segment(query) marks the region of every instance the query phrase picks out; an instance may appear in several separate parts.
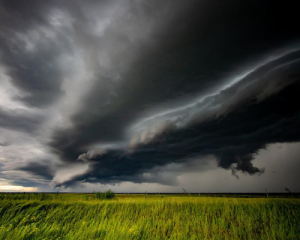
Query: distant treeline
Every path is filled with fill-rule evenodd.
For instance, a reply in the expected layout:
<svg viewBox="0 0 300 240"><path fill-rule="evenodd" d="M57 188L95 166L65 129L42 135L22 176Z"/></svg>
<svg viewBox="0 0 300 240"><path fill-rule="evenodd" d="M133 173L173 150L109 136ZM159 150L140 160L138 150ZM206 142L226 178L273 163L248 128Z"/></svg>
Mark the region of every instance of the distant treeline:
<svg viewBox="0 0 300 240"><path fill-rule="evenodd" d="M274 198L285 198L287 197L300 198L300 193L272 193L265 194L267 193L156 193L114 193L120 195L160 195L171 196L200 197L222 197L245 198L263 198L267 197ZM48 199L54 199L62 194L91 194L96 196L97 192L74 193L64 192L0 192L0 199L28 199L28 200L33 199L47 200Z"/></svg>
<svg viewBox="0 0 300 240"><path fill-rule="evenodd" d="M207 197L223 197L252 198L266 197L266 196L270 197L274 198L279 197L291 197L300 198L300 194L299 192L293 193L294 192L290 193L269 193L266 195L266 193L115 193L118 194L137 194L141 195L145 194L150 195L172 195L189 196L193 197L197 196Z"/></svg>

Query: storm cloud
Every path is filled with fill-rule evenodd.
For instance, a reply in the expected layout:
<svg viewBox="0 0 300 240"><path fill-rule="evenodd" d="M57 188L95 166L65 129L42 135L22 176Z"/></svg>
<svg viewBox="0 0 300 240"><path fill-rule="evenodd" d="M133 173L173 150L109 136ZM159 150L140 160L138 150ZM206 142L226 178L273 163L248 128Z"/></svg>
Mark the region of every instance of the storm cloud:
<svg viewBox="0 0 300 240"><path fill-rule="evenodd" d="M2 1L0 5L1 22L0 29L0 50L1 90L6 96L0 100L0 128L3 132L0 144L2 149L6 149L6 141L13 145L3 152L4 169L11 168L48 181L51 187L73 187L79 184L90 183L112 184L125 182L174 184L174 181L153 177L147 177L147 173L174 164L182 165L182 172L187 171L185 166L198 159L215 158L219 167L231 171L235 176L240 172L251 175L264 174L265 168L254 166L253 161L260 150L266 148L269 144L299 142L299 108L297 101L300 85L300 35L297 29L297 9L292 2L283 4L270 1L195 1L138 1L134 0L116 1L45 1ZM24 148L11 147L20 145L27 147L26 157L21 165L17 166L16 154L24 156ZM31 140L14 142L18 134ZM60 169L68 172L68 178L60 178Z"/></svg>
<svg viewBox="0 0 300 240"><path fill-rule="evenodd" d="M241 104L236 105L236 110L219 116L220 112L209 112L209 117L203 120L201 114L191 117L191 122L184 126L175 127L175 123L165 131L153 132L158 135L147 140L147 134L141 133L145 135L140 137L140 142L134 146L119 150L107 150L98 155L88 155L90 163L89 171L82 175L74 177L71 181L98 181L102 182L109 181L122 181L126 180L137 181L143 181L136 176L141 175L148 170L157 166L162 166L171 163L181 163L185 162L187 157L191 159L212 155L216 157L219 166L228 169L245 172L249 174L263 173L265 169L260 169L254 166L251 161L254 159L254 155L261 149L265 148L267 144L299 141L299 109L291 106L297 99L300 88L299 81L299 75L291 74L290 79L284 75L285 84L289 80L293 83L286 87L278 93L268 97L267 100L261 101L259 97L264 89L259 88L257 95L247 99L240 99ZM228 95L227 91L232 93L232 89L226 89L224 94ZM215 106L224 104L226 107L226 103L221 101ZM220 98L224 101L223 97L217 96L214 98ZM278 87L278 82L274 82Z"/></svg>

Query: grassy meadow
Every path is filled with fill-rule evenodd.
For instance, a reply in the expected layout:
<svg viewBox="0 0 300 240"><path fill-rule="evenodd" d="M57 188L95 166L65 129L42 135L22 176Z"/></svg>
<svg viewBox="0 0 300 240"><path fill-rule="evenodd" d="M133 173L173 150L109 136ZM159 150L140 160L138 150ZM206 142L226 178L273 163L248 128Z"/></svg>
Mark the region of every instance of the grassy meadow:
<svg viewBox="0 0 300 240"><path fill-rule="evenodd" d="M300 239L300 198L257 198L215 197L192 195L149 195L145 199L145 195L121 194L110 200L99 200L92 194L44 194L0 194L0 239L74 239L78 240L97 239L228 239Z"/></svg>

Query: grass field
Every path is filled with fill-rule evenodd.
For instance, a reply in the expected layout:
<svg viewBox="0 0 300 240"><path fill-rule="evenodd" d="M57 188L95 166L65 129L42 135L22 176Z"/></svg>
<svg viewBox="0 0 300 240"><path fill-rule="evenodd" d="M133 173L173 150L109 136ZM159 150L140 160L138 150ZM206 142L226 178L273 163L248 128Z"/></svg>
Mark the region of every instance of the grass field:
<svg viewBox="0 0 300 240"><path fill-rule="evenodd" d="M93 194L44 194L0 194L0 239L8 239L12 240L25 239L111 239L117 240L122 239L300 239L300 199L294 198L261 198L205 197L182 195L150 195L146 198L142 195L118 195L112 200L96 200Z"/></svg>

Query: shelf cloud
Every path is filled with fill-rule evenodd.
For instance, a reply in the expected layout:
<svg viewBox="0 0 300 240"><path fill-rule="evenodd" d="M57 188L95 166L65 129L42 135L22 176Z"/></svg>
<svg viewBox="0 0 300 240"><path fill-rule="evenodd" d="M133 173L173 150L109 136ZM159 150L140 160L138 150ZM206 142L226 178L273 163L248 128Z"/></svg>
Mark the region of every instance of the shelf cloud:
<svg viewBox="0 0 300 240"><path fill-rule="evenodd" d="M46 3L39 1L31 0L26 2L14 1L1 1L0 6L1 23L0 28L0 93L4 95L0 99L0 177L20 186L30 186L45 189L61 188L70 189L90 184L154 183L168 185L177 184L173 173L165 177L156 177L153 171L162 172L176 164L176 174L189 172L196 160L198 174L205 173L207 161L217 161L217 166L237 176L241 173L256 177L268 170L262 166L255 166L254 161L261 150L272 144L300 142L298 94L300 87L300 46L296 6L266 1L242 1L232 0L224 2L210 1L138 1L134 0L116 1L51 1ZM18 179L9 172L19 172L23 177Z"/></svg>

